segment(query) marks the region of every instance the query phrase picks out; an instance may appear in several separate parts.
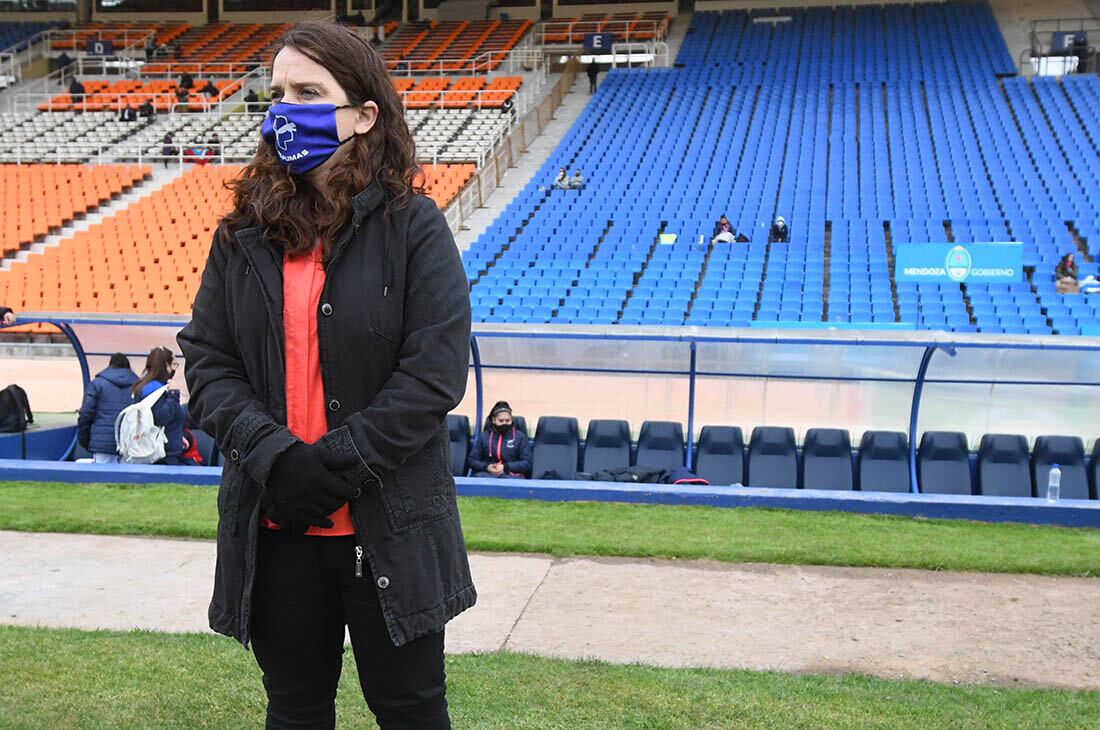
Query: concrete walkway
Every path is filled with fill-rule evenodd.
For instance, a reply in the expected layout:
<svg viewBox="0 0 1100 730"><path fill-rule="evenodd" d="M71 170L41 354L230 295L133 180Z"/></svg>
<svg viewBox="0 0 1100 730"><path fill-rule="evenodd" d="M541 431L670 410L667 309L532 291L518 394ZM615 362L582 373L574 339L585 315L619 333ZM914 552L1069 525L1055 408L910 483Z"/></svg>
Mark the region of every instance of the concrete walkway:
<svg viewBox="0 0 1100 730"><path fill-rule="evenodd" d="M597 659L675 667L719 667L800 672L861 672L888 678L921 678L949 682L1100 689L1100 580L995 574L587 558L555 559L541 555L473 554L471 562L480 597L477 605L448 625L447 650L453 653L509 650L555 657ZM0 532L0 624L205 633L215 547L208 541Z"/></svg>

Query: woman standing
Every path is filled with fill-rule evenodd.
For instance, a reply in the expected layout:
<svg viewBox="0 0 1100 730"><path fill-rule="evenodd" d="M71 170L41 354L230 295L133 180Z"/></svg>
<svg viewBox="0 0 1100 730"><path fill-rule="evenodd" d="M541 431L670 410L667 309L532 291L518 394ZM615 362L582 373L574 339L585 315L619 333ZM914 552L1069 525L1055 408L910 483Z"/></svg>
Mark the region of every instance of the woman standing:
<svg viewBox="0 0 1100 730"><path fill-rule="evenodd" d="M213 629L251 645L265 678L268 727L333 727L346 624L350 633L363 695L382 728L449 728L444 675L444 625L476 601L456 504L445 416L463 397L467 378L470 326L468 283L451 233L433 201L416 193L414 143L383 61L363 40L337 25L305 23L284 34L272 66L272 105L262 127L263 144L232 188L236 198L215 237L189 325L180 333L193 415L226 455L219 498L218 560L209 620Z"/></svg>

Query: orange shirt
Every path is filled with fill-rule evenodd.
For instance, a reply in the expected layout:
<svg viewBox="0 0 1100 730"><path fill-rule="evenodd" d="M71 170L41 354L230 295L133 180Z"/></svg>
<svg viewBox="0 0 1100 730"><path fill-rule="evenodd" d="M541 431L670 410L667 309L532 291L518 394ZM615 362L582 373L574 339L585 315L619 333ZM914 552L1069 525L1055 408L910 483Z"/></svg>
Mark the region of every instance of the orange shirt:
<svg viewBox="0 0 1100 730"><path fill-rule="evenodd" d="M317 333L317 312L326 276L322 264L322 247L316 244L309 254L296 257L284 256L283 272L284 294L283 315L285 348L287 425L293 434L306 443L312 444L326 434L328 430ZM342 536L355 534L349 507L346 503L328 517L334 523L332 528L310 527L306 535ZM265 526L278 528L276 524L265 518Z"/></svg>

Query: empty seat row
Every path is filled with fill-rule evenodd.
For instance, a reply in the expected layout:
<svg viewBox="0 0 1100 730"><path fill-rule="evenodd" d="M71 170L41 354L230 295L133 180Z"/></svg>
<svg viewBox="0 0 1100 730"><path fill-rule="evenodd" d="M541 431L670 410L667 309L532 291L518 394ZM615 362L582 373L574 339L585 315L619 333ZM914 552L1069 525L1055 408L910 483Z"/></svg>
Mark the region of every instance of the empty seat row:
<svg viewBox="0 0 1100 730"><path fill-rule="evenodd" d="M739 426L704 426L694 449L691 470L714 485L742 484L753 487L910 492L909 442L904 432L866 431L854 451L847 430L823 428L808 429L801 450L797 446L793 428L765 426L753 428L747 447ZM1096 499L1100 468L1100 439L1094 448L1091 459L1086 458L1083 440L1068 436L1040 436L1031 451L1023 435L985 434L976 455L971 456L964 433L930 431L923 434L917 453L917 473L920 490L925 493L1021 497L1045 497L1050 466L1057 463L1062 471L1061 498ZM635 466L669 469L686 465L686 451L683 428L677 422L653 421L643 422L636 445L631 443L629 423L622 420L591 420L583 441L576 418L545 416L539 419L534 439L532 477L568 479L578 472L589 473ZM471 437L468 417L453 414L448 416L455 476L464 475ZM516 416L517 428L527 434L526 421Z"/></svg>

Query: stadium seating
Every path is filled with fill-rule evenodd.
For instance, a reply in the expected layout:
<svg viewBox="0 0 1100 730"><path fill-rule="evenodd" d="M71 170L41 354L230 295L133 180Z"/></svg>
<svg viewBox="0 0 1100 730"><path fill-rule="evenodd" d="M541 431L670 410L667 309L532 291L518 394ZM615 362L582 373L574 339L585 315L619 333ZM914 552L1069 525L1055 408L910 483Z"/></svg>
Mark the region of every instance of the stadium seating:
<svg viewBox="0 0 1100 730"><path fill-rule="evenodd" d="M783 9L789 23L751 23L762 11L696 12L673 69L613 71L539 172L464 255L478 321L727 326L774 322L900 323L924 329L1021 334L1075 334L1097 320L1097 299L1055 293L1052 270L1061 253L1099 245L1100 173L1091 121L1100 110L1100 82L1093 76L1065 80L1000 78L1016 70L987 4L951 2L902 6ZM891 267L899 243L1022 241L1029 280L1000 285L916 284L896 280ZM751 243L709 245L713 223L724 212ZM585 191L546 190L559 167L580 168L589 181ZM767 227L776 214L791 220L790 244L768 245ZM527 311L533 291L561 291ZM1095 273L1096 262L1084 261L1080 275ZM672 244L658 243L661 232L677 237Z"/></svg>
<svg viewBox="0 0 1100 730"><path fill-rule="evenodd" d="M4 256L8 256L28 244L41 240L78 217L92 210L131 188L150 173L148 168L122 165L80 166L36 165L0 165L0 193L2 193L4 213L0 243Z"/></svg>
<svg viewBox="0 0 1100 730"><path fill-rule="evenodd" d="M970 494L974 493L967 446L966 435L959 432L936 432L928 431L922 437L917 455L918 477L921 493L950 494Z"/></svg>
<svg viewBox="0 0 1100 730"><path fill-rule="evenodd" d="M827 489L848 491L853 490L852 449L848 432L840 429L815 429L806 431L801 462L802 474L800 483L804 489Z"/></svg>
<svg viewBox="0 0 1100 730"><path fill-rule="evenodd" d="M579 460L580 444L577 419L573 418L542 416L538 422L533 446L534 453L532 467L532 478L539 479L547 478L552 474L561 479L571 478L577 470Z"/></svg>
<svg viewBox="0 0 1100 730"><path fill-rule="evenodd" d="M283 32L290 27L286 24L224 23L213 23L190 29L176 39L175 45L179 47L179 55L167 61L154 60L142 69L143 75L158 75L169 74L177 76L184 72L206 76L219 75L238 75L267 61L268 51Z"/></svg>
<svg viewBox="0 0 1100 730"><path fill-rule="evenodd" d="M58 95L39 106L39 111L118 111L128 104L135 109L148 100L157 112L178 111L205 111L212 101L217 101L217 97L207 97L199 92L199 87L192 89L186 103L180 101L174 92L178 83L174 80L155 80L151 81L129 80L112 82L100 80L87 80L82 82L86 92L82 99L75 99L67 93ZM227 98L241 89L240 81L229 80L212 80L213 85L218 88L223 97Z"/></svg>
<svg viewBox="0 0 1100 730"><path fill-rule="evenodd" d="M98 155L133 133L146 127L149 121L119 122L117 112L56 112L45 114L20 114L6 116L7 128L0 133L0 162L84 162L97 159Z"/></svg>
<svg viewBox="0 0 1100 730"><path fill-rule="evenodd" d="M1048 435L1038 437L1034 445L1031 463L1031 473L1036 497L1045 498L1047 493L1049 473L1052 466L1057 463L1061 472L1060 491L1060 499L1083 499L1096 498L1096 492L1090 493L1090 487L1084 462L1084 446L1081 439L1077 437Z"/></svg>
<svg viewBox="0 0 1100 730"><path fill-rule="evenodd" d="M463 476L466 472L466 468L471 442L470 422L467 416L448 414L447 422L450 439L453 476Z"/></svg>
<svg viewBox="0 0 1100 730"><path fill-rule="evenodd" d="M980 443L977 460L979 493L986 496L1029 497L1033 494L1027 440L1021 435L985 434Z"/></svg>
<svg viewBox="0 0 1100 730"><path fill-rule="evenodd" d="M185 34L191 27L186 23L149 21L111 21L81 22L66 33L58 34L50 42L50 50L59 52L64 51L70 53L83 51L88 40L99 40L112 41L117 47L124 44L133 46L139 44L142 36L150 30L154 31L155 44L171 44Z"/></svg>
<svg viewBox="0 0 1100 730"><path fill-rule="evenodd" d="M217 221L227 209L229 197L222 183L240 172L240 166L191 167L181 177L91 227L0 273L0 301L19 310L164 314L189 312ZM110 199L151 173L147 166L105 166L83 167L37 165L33 166L0 166L0 183L9 212L4 225L4 248L12 250L46 235L78 215ZM442 208L472 171L472 165L456 172L424 165L432 196ZM24 198L27 190L40 190L40 198Z"/></svg>
<svg viewBox="0 0 1100 730"><path fill-rule="evenodd" d="M730 485L744 483L744 446L742 432L739 427L719 426L704 426L701 430L695 454L696 458L694 472L714 485Z"/></svg>
<svg viewBox="0 0 1100 730"><path fill-rule="evenodd" d="M746 476L746 486L753 487L786 488L796 488L798 484L798 459L794 429L783 427L759 426L753 429L750 439L748 450Z"/></svg>
<svg viewBox="0 0 1100 730"><path fill-rule="evenodd" d="M545 45L561 44L572 45L582 45L585 35L590 33L613 34L615 42L660 40L666 36L671 19L664 11L657 12L601 14L586 14L583 18L575 20L557 20L548 22L538 38Z"/></svg>
<svg viewBox="0 0 1100 730"><path fill-rule="evenodd" d="M589 421L583 455L582 472L593 473L603 470L628 467L631 463L631 445L629 424L622 420L596 420Z"/></svg>
<svg viewBox="0 0 1100 730"><path fill-rule="evenodd" d="M667 469L684 465L684 437L682 425L678 422L658 421L648 421L643 424L638 440L635 464L643 467Z"/></svg>
<svg viewBox="0 0 1100 730"><path fill-rule="evenodd" d="M21 49L26 43L23 43L39 33L53 29L60 29L66 27L67 23L60 21L32 21L28 22L0 22L0 52L10 52Z"/></svg>
<svg viewBox="0 0 1100 730"><path fill-rule="evenodd" d="M483 73L495 70L531 27L531 20L464 21L408 23L388 37L382 49L382 55L391 71L402 73L421 71L454 71L463 70Z"/></svg>
<svg viewBox="0 0 1100 730"><path fill-rule="evenodd" d="M857 473L860 491L910 492L910 479L908 441L906 434L898 432L880 431L867 431L862 435L858 458Z"/></svg>

